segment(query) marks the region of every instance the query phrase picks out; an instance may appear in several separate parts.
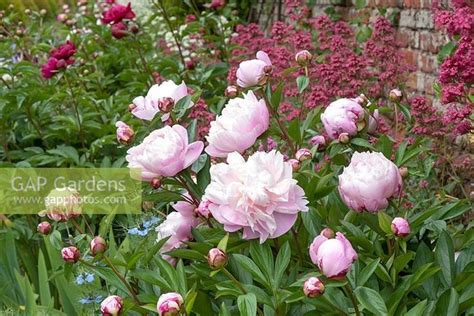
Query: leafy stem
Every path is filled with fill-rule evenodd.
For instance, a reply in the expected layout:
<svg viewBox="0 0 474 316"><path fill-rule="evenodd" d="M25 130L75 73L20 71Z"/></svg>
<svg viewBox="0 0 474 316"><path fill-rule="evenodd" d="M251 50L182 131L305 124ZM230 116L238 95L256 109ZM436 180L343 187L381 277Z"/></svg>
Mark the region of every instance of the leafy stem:
<svg viewBox="0 0 474 316"><path fill-rule="evenodd" d="M349 286L349 282L347 282L344 286L348 295L351 300L355 310L356 315L359 316L361 315L358 307L358 303L356 298L350 285Z"/></svg>
<svg viewBox="0 0 474 316"><path fill-rule="evenodd" d="M135 292L131 286L127 281L116 268L115 266L108 257L104 255L103 257L105 261L107 264L117 276L125 286L128 290L132 296L135 303L139 305L141 304Z"/></svg>

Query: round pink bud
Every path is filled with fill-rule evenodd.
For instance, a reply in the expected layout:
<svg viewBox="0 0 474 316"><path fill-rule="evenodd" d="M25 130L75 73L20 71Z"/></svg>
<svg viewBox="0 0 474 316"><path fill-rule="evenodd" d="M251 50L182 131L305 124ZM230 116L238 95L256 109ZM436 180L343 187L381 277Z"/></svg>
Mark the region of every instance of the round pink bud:
<svg viewBox="0 0 474 316"><path fill-rule="evenodd" d="M315 277L311 277L305 281L303 287L303 291L306 296L310 298L313 298L322 295L324 292L325 288L323 283L319 278Z"/></svg>
<svg viewBox="0 0 474 316"><path fill-rule="evenodd" d="M206 200L202 200L199 205L195 210L196 215L201 216L199 217L209 218L211 215L209 208L210 202Z"/></svg>
<svg viewBox="0 0 474 316"><path fill-rule="evenodd" d="M405 237L409 235L410 233L410 226L407 220L403 218L399 217L397 217L393 219L391 226L393 232L396 236L401 237Z"/></svg>
<svg viewBox="0 0 474 316"><path fill-rule="evenodd" d="M153 189L157 189L161 187L161 182L160 178L153 178L150 183L150 185L151 185Z"/></svg>
<svg viewBox="0 0 474 316"><path fill-rule="evenodd" d="M309 51L305 50L301 50L303 51L299 51L295 56L295 59L298 64L302 66L306 66L311 60L312 59L312 55Z"/></svg>
<svg viewBox="0 0 474 316"><path fill-rule="evenodd" d="M248 60L241 62L238 69L236 73L237 83L240 87L247 88L255 86L264 84L266 81L272 64L267 54L263 51L259 51L256 55L256 59Z"/></svg>
<svg viewBox="0 0 474 316"><path fill-rule="evenodd" d="M225 252L218 248L212 248L208 253L207 257L210 268L215 270L220 269L226 265L228 260L227 256Z"/></svg>
<svg viewBox="0 0 474 316"><path fill-rule="evenodd" d="M80 252L79 249L73 246L68 246L70 247L64 247L61 251L62 258L63 258L65 262L71 263L75 263L79 260L80 256Z"/></svg>
<svg viewBox="0 0 474 316"><path fill-rule="evenodd" d="M158 107L160 110L161 111L165 113L169 113L172 110L175 103L173 98L169 97L165 97L158 101Z"/></svg>
<svg viewBox="0 0 474 316"><path fill-rule="evenodd" d="M67 14L62 13L57 16L57 21L63 23L68 19L68 18Z"/></svg>
<svg viewBox="0 0 474 316"><path fill-rule="evenodd" d="M232 86L228 86L225 90L225 96L229 98L233 98L237 97L238 93L238 88L236 86L230 85Z"/></svg>
<svg viewBox="0 0 474 316"><path fill-rule="evenodd" d="M408 168L406 167L400 167L399 170L400 174L402 178L406 178L408 175Z"/></svg>
<svg viewBox="0 0 474 316"><path fill-rule="evenodd" d="M181 295L175 292L169 292L171 293L162 294L159 299L157 303L157 311L160 316L173 316L178 315L181 310L184 301Z"/></svg>
<svg viewBox="0 0 474 316"><path fill-rule="evenodd" d="M298 161L302 162L303 161L308 160L312 158L312 154L310 150L306 148L301 148L296 152L295 157Z"/></svg>
<svg viewBox="0 0 474 316"><path fill-rule="evenodd" d="M99 236L97 236L93 238L90 244L90 250L92 255L95 256L100 253L104 253L106 251L107 247L106 241L101 237Z"/></svg>
<svg viewBox="0 0 474 316"><path fill-rule="evenodd" d="M333 230L329 228L325 228L321 231L320 235L321 235L329 239L334 238L335 235Z"/></svg>
<svg viewBox="0 0 474 316"><path fill-rule="evenodd" d="M359 96L355 98L355 101L358 103L362 106L368 105L369 104L369 100L368 99L364 94L360 94Z"/></svg>
<svg viewBox="0 0 474 316"><path fill-rule="evenodd" d="M300 161L296 159L289 159L287 162L290 164L293 170L293 172L297 172L300 168Z"/></svg>
<svg viewBox="0 0 474 316"><path fill-rule="evenodd" d="M349 143L350 139L350 138L348 133L341 133L338 138L338 141L343 144L345 144Z"/></svg>
<svg viewBox="0 0 474 316"><path fill-rule="evenodd" d="M121 121L117 121L115 125L117 127L116 134L117 139L121 144L128 145L133 141L135 135L134 131L130 126L125 123Z"/></svg>
<svg viewBox="0 0 474 316"><path fill-rule="evenodd" d="M44 222L39 223L37 227L37 231L42 234L45 235L49 234L51 231L52 227L50 223L46 221L42 221Z"/></svg>
<svg viewBox="0 0 474 316"><path fill-rule="evenodd" d="M397 89L394 89L390 91L389 95L389 99L393 102L398 102L400 101L402 97L402 93L401 90Z"/></svg>
<svg viewBox="0 0 474 316"><path fill-rule="evenodd" d="M318 146L318 150L322 149L324 148L326 144L326 140L324 136L320 135L316 135L311 138L310 143L313 146Z"/></svg>
<svg viewBox="0 0 474 316"><path fill-rule="evenodd" d="M121 297L120 296L112 295L113 296L109 296L101 302L100 309L103 316L115 316L119 315L123 305L123 301Z"/></svg>

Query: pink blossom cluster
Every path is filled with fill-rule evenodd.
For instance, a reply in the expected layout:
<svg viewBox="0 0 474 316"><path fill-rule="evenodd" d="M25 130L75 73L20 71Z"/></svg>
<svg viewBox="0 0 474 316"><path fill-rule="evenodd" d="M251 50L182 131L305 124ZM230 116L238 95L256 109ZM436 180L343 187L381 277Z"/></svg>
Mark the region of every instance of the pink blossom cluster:
<svg viewBox="0 0 474 316"><path fill-rule="evenodd" d="M472 112L474 104L468 98L468 94L472 92L472 86L474 82L474 8L466 1L462 0L452 1L452 9L441 8L437 5L434 11L434 16L435 24L439 27L445 29L449 36L456 41L456 47L454 52L451 56L447 56L440 67L439 81L441 85L441 102L447 106L443 120L443 124L450 124L453 126L452 133L454 136L469 133L472 128L472 124L469 118Z"/></svg>
<svg viewBox="0 0 474 316"><path fill-rule="evenodd" d="M442 116L429 102L425 97L417 96L410 99L409 98L409 102L411 107L411 114L414 119L415 123L412 131L414 134L427 136L440 137L446 134L446 127L442 123Z"/></svg>

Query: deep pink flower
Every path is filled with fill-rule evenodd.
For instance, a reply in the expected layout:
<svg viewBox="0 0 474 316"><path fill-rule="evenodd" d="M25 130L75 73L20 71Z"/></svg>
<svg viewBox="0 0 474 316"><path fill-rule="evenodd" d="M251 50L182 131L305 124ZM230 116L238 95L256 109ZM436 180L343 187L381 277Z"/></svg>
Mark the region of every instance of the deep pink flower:
<svg viewBox="0 0 474 316"><path fill-rule="evenodd" d="M135 18L135 14L132 10L131 7L131 3L127 3L129 4L126 6L118 4L116 4L113 6L108 10L103 13L102 22L105 24L115 24L121 22L122 22L122 20L126 19L130 20Z"/></svg>
<svg viewBox="0 0 474 316"><path fill-rule="evenodd" d="M126 159L130 168L141 168L142 172L141 175L143 181L150 181L154 178L162 176L169 177L174 176L191 165L195 161L199 158L205 144L199 141L189 144L187 130L180 125L175 125L171 127L167 126L154 131L144 139L142 143L129 149L127 153Z"/></svg>
<svg viewBox="0 0 474 316"><path fill-rule="evenodd" d="M47 63L42 65L41 68L41 72L44 79L48 79L53 77L58 71L58 60L55 58L54 57L50 57L47 62Z"/></svg>
<svg viewBox="0 0 474 316"><path fill-rule="evenodd" d="M374 212L388 207L388 199L396 195L400 194L402 187L402 179L398 167L381 153L377 152L355 152L351 159L350 164L344 168L343 172L339 177L339 184L338 189L343 202L354 211L359 212L366 210L370 212Z"/></svg>
<svg viewBox="0 0 474 316"><path fill-rule="evenodd" d="M111 30L112 36L117 39L120 39L128 35L128 29L127 25L122 22L118 22L118 23L112 25Z"/></svg>
<svg viewBox="0 0 474 316"><path fill-rule="evenodd" d="M345 277L352 264L358 257L350 242L345 238L344 234L337 232L335 238L329 239L323 235L319 235L315 238L310 246L309 252L312 262L318 266L320 270L326 277L336 279Z"/></svg>
<svg viewBox="0 0 474 316"><path fill-rule="evenodd" d="M71 41L67 41L66 43L58 47L51 50L50 53L50 57L52 57L58 59L62 59L67 60L75 54L77 50L75 45Z"/></svg>
<svg viewBox="0 0 474 316"><path fill-rule="evenodd" d="M300 211L306 212L308 208L303 189L297 185L297 181L292 178L292 169L290 164L285 162L282 154L276 151L266 152L256 152L245 161L241 155L235 152L227 155L227 163L221 163L211 166L210 172L211 176L211 182L205 190L205 199L210 202L209 208L214 218L223 225L226 231L233 232L243 229L243 239L250 239L259 238L262 244L267 238L275 238L287 232L294 224Z"/></svg>

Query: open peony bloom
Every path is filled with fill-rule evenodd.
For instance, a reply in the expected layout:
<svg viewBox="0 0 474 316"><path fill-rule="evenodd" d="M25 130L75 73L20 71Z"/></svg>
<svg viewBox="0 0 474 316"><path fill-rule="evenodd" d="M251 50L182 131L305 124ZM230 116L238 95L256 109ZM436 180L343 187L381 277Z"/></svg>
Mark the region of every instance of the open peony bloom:
<svg viewBox="0 0 474 316"><path fill-rule="evenodd" d="M269 125L269 114L264 99L258 100L251 90L242 98L235 98L230 100L223 110L221 115L217 117L215 121L211 122L209 134L206 138L209 143L205 150L210 155L214 157L225 157L230 153L235 151L241 153L252 146L255 142L257 138L267 130Z"/></svg>
<svg viewBox="0 0 474 316"><path fill-rule="evenodd" d="M354 211L359 212L366 210L370 212L375 212L387 207L389 198L399 194L402 188L402 179L398 167L381 153L375 152L365 152L361 153L357 152L352 156L349 166L345 167L342 174L339 177L339 184L338 189L341 197L345 204Z"/></svg>
<svg viewBox="0 0 474 316"><path fill-rule="evenodd" d="M395 217L392 222L391 225L392 230L395 235L399 237L405 237L409 235L410 233L410 226L408 222L405 218L397 217Z"/></svg>
<svg viewBox="0 0 474 316"><path fill-rule="evenodd" d="M259 85L265 83L266 76L271 69L272 64L267 54L262 51L258 51L256 55L257 59L248 60L241 62L238 69L236 73L237 79L237 84L241 87L246 88Z"/></svg>
<svg viewBox="0 0 474 316"><path fill-rule="evenodd" d="M295 223L299 211L307 211L307 202L302 188L297 185L297 181L292 178L292 168L280 152L272 151L268 153L262 152L256 152L245 161L241 155L235 152L228 155L226 163L220 163L210 167L211 182L205 190L205 199L210 202L209 208L214 218L223 225L226 231L233 232L243 228L243 239L249 239L260 238L261 244L268 238L275 238L287 232Z"/></svg>
<svg viewBox="0 0 474 316"><path fill-rule="evenodd" d="M142 168L142 181L150 181L154 178L162 176L174 176L191 165L195 161L197 160L203 149L204 144L200 141L188 144L188 137L186 129L180 125L174 125L173 127L167 126L154 131L144 139L142 143L129 149L126 158L129 168Z"/></svg>
<svg viewBox="0 0 474 316"><path fill-rule="evenodd" d="M123 305L123 301L121 297L120 296L112 295L113 296L109 296L101 302L100 309L103 316L115 316L119 315Z"/></svg>
<svg viewBox="0 0 474 316"><path fill-rule="evenodd" d="M175 104L182 98L187 96L188 92L186 84L183 81L180 85L176 85L171 79L160 84L156 84L151 87L145 97L141 96L137 97L132 101L135 106L131 113L136 117L145 120L152 120L156 114L160 111L160 102L168 101L168 98L172 99ZM168 119L170 115L163 115L162 120L164 121Z"/></svg>
<svg viewBox="0 0 474 316"><path fill-rule="evenodd" d="M76 46L71 41L67 41L65 44L58 46L60 47L55 48L50 51L50 56L59 60L62 59L66 60L72 57L76 52Z"/></svg>
<svg viewBox="0 0 474 316"><path fill-rule="evenodd" d="M191 229L199 224L199 220L195 216L194 212L195 206L185 201L181 201L174 204L173 207L176 211L169 213L165 220L155 229L157 233L157 241L165 238L170 237L159 251L161 252L167 252L180 247L183 242L190 240L192 236Z"/></svg>
<svg viewBox="0 0 474 316"><path fill-rule="evenodd" d="M357 122L364 119L364 110L355 100L343 98L344 99L339 99L331 103L325 110L321 117L325 129L328 135L332 139L337 139L342 132L352 136L357 134L358 129Z"/></svg>
<svg viewBox="0 0 474 316"><path fill-rule="evenodd" d="M177 315L178 315L182 307L184 301L181 295L175 292L169 292L171 293L166 293L161 295L157 303L157 311L160 316Z"/></svg>
<svg viewBox="0 0 474 316"><path fill-rule="evenodd" d="M316 237L310 246L309 252L312 262L317 265L322 273L329 278L344 278L352 264L358 257L350 242L345 238L344 234L337 232L335 238L329 239L321 234Z"/></svg>
<svg viewBox="0 0 474 316"><path fill-rule="evenodd" d="M113 5L111 8L103 13L102 22L105 24L114 24L118 23L123 21L122 20L126 19L130 20L135 18L135 14L132 10L131 5L131 3L127 3L129 4L126 6L118 4Z"/></svg>

